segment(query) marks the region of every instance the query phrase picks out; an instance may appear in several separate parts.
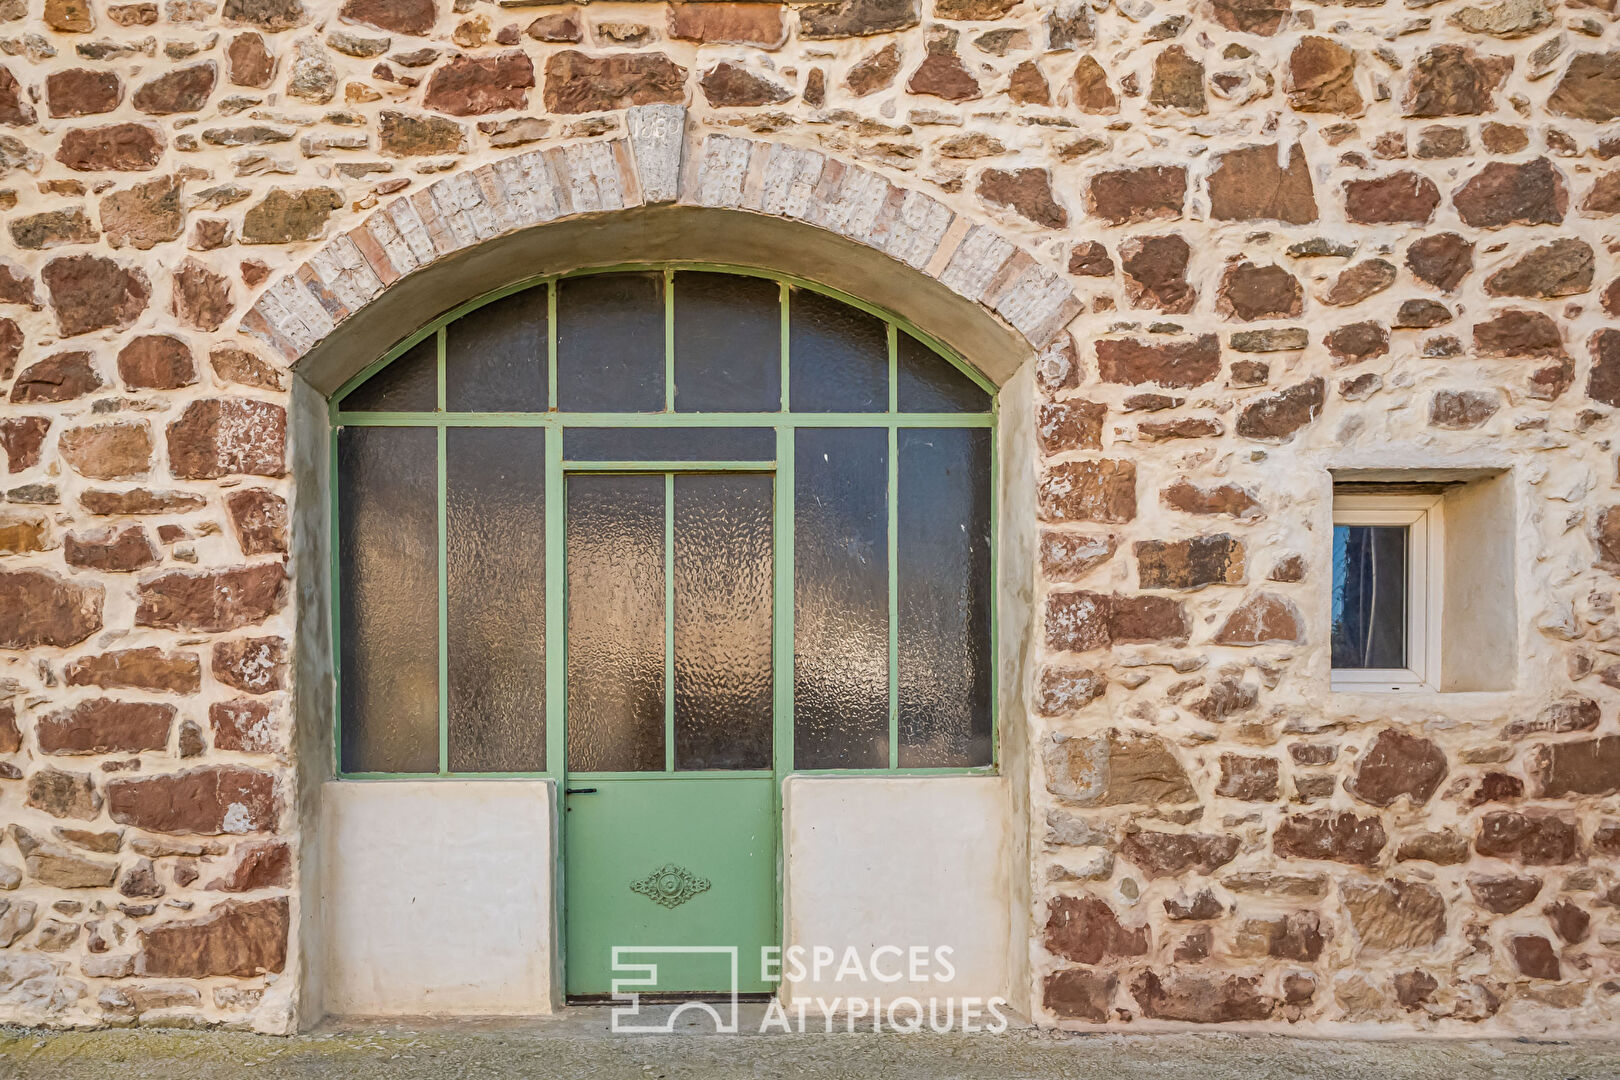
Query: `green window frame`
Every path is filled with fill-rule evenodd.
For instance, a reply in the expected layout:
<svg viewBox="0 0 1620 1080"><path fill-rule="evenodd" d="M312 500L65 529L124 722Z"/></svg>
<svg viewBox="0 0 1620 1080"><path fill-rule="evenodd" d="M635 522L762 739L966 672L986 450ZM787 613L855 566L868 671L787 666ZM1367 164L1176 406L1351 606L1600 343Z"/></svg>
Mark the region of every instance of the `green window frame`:
<svg viewBox="0 0 1620 1080"><path fill-rule="evenodd" d="M975 775L995 772L999 754L997 619L999 468L997 387L936 338L896 316L817 282L745 267L695 262L659 262L609 266L524 280L460 305L420 328L346 382L329 400L331 523L330 547L335 775L342 779L563 778L566 773L565 599L565 532L566 476L586 472L682 473L689 472L767 472L775 475L773 643L773 774ZM447 436L455 428L543 428L545 453L545 768L541 770L469 772L450 769ZM342 653L339 434L351 427L429 428L436 436L438 769L431 771L359 771L342 768ZM819 769L794 767L794 524L795 432L807 428L885 429L887 435L888 765L880 767ZM988 644L989 760L967 766L907 767L900 766L899 521L898 434L906 428L989 429L989 639ZM558 410L558 283L566 279L613 273L662 273L664 312L664 410L657 412L567 412ZM779 285L780 409L768 412L675 411L675 274L686 271L768 279ZM530 289L546 290L546 412L448 411L446 327L487 305ZM881 412L793 412L789 351L791 300L794 290L817 293L883 321L887 340L888 400ZM564 460L564 432L570 428L705 429L733 427L774 429L775 460ZM899 401L899 335L909 335L987 394L990 408L979 412L902 412ZM344 399L379 371L430 338L435 344L435 411L346 411ZM666 746L670 746L674 694L666 684ZM671 637L672 610L665 604L666 638Z"/></svg>

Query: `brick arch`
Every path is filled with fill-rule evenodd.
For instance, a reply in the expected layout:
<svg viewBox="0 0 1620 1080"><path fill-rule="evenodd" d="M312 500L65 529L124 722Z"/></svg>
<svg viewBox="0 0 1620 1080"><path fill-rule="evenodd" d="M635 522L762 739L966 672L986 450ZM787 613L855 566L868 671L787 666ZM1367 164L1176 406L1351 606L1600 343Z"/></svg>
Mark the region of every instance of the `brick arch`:
<svg viewBox="0 0 1620 1080"><path fill-rule="evenodd" d="M673 246L696 245L702 258L790 271L793 259L827 271L802 275L840 286L849 253L872 252L865 280L876 292L910 290L968 301L975 313L962 324L961 337L985 339L997 332L1009 341L983 348L939 334L971 358L999 352L1004 359L985 365L987 375L1001 383L1017 368L1006 356L1028 357L1051 345L1083 307L1063 277L988 225L972 221L919 189L903 187L869 169L810 148L719 133L689 132L683 105L631 107L626 137L564 141L444 176L421 190L391 200L268 287L241 320L240 329L267 342L304 375L325 368L311 384L330 392L345 371L356 370L372 357L366 345L402 337L400 318L412 319L408 330L488 287L566 268L558 258L589 266L620 261L610 251L653 251L674 259ZM719 240L740 217L757 223L735 259L709 257L738 249ZM354 344L347 330L370 316L373 341ZM376 313L385 297L416 291L385 319ZM512 246L509 240L535 236L551 241L545 248ZM449 268L434 290L419 287L438 268Z"/></svg>

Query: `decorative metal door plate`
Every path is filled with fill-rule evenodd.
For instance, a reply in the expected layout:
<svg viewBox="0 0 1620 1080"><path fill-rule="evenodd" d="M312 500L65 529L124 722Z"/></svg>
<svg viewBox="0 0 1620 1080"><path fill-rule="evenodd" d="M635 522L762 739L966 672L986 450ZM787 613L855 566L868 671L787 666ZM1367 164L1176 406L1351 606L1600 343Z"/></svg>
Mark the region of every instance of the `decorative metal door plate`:
<svg viewBox="0 0 1620 1080"><path fill-rule="evenodd" d="M669 863L630 885L631 891L644 894L657 903L667 908L675 908L700 893L709 889L711 883L706 879L697 876L677 864Z"/></svg>

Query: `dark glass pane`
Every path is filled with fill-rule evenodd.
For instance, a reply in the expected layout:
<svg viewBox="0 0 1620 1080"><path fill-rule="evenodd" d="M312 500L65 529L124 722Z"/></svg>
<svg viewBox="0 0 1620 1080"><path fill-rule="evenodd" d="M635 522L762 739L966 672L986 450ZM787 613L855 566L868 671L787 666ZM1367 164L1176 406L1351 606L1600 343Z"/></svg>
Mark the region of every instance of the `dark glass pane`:
<svg viewBox="0 0 1620 1080"><path fill-rule="evenodd" d="M663 280L660 273L594 274L557 282L558 356L557 364L558 408L567 411L662 411L665 406L664 368L665 362Z"/></svg>
<svg viewBox="0 0 1620 1080"><path fill-rule="evenodd" d="M576 771L655 771L664 769L664 476L605 475L572 477L568 482L566 542L568 604L567 677L568 693L567 768Z"/></svg>
<svg viewBox="0 0 1620 1080"><path fill-rule="evenodd" d="M990 396L952 363L909 335L899 332L897 347L898 408L905 412L989 412L991 405Z"/></svg>
<svg viewBox="0 0 1620 1080"><path fill-rule="evenodd" d="M1398 669L1406 667L1408 527L1402 526L1334 526L1331 654L1333 667L1352 669Z"/></svg>
<svg viewBox="0 0 1620 1080"><path fill-rule="evenodd" d="M675 407L681 411L777 411L780 406L780 287L774 280L710 273L682 272L674 277Z"/></svg>
<svg viewBox="0 0 1620 1080"><path fill-rule="evenodd" d="M882 320L821 294L794 288L790 301L790 406L794 411L839 412L887 411L888 394L887 327Z"/></svg>
<svg viewBox="0 0 1620 1080"><path fill-rule="evenodd" d="M991 474L989 429L902 429L897 432L898 470L899 766L910 768L989 765L991 754L991 672L990 617L993 586L990 554Z"/></svg>
<svg viewBox="0 0 1620 1080"><path fill-rule="evenodd" d="M545 412L548 406L547 365L547 299L545 287L531 288L486 305L446 326L446 404L449 411Z"/></svg>
<svg viewBox="0 0 1620 1080"><path fill-rule="evenodd" d="M340 400L339 409L344 411L433 412L437 407L437 343L435 334L430 334L351 391Z"/></svg>
<svg viewBox="0 0 1620 1080"><path fill-rule="evenodd" d="M775 459L775 430L767 428L568 428L564 432L564 458L571 461L770 461Z"/></svg>
<svg viewBox="0 0 1620 1080"><path fill-rule="evenodd" d="M456 772L520 772L545 770L545 595L544 430L535 428L452 428L447 431L447 568L449 715L449 769Z"/></svg>
<svg viewBox="0 0 1620 1080"><path fill-rule="evenodd" d="M888 758L887 437L882 429L801 429L796 432L795 483L795 768L887 767Z"/></svg>
<svg viewBox="0 0 1620 1080"><path fill-rule="evenodd" d="M673 537L675 701L674 721L675 761L677 769L769 769L772 759L772 656L773 478L762 474L675 476Z"/></svg>
<svg viewBox="0 0 1620 1080"><path fill-rule="evenodd" d="M436 436L434 429L345 427L338 432L338 466L341 701L341 768L347 772L438 772L438 670Z"/></svg>

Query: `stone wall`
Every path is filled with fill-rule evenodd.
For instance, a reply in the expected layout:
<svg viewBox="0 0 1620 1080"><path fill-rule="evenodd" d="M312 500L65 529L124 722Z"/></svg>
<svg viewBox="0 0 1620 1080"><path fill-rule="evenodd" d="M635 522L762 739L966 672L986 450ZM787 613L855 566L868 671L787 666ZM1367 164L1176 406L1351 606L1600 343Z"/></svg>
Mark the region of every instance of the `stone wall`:
<svg viewBox="0 0 1620 1080"><path fill-rule="evenodd" d="M793 219L882 251L1005 321L1029 347L1039 384L1040 619L1029 686L1036 1016L1058 1025L1263 1024L1279 1030L1601 1031L1615 1018L1620 782L1614 577L1620 563L1612 409L1620 403L1620 164L1620 43L1612 0L1077 2L1073 0L844 0L803 6L414 0L0 0L0 378L5 481L0 530L0 1019L47 1023L226 1023L279 1032L297 1023L298 786L329 763L293 763L289 668L299 567L288 565L287 395L299 359L397 282L452 253L545 221L675 201ZM1512 595L1489 597L1519 645L1511 690L1403 696L1329 693L1326 637L1330 469L1463 469L1509 483Z"/></svg>

